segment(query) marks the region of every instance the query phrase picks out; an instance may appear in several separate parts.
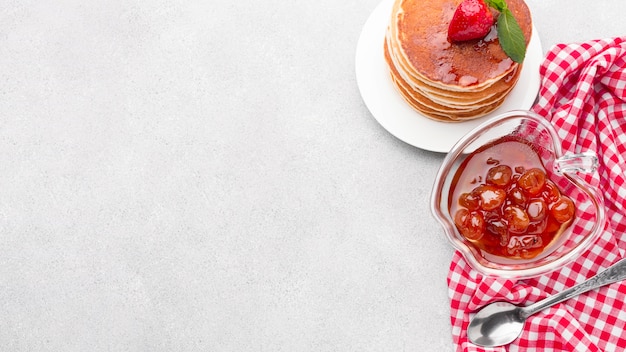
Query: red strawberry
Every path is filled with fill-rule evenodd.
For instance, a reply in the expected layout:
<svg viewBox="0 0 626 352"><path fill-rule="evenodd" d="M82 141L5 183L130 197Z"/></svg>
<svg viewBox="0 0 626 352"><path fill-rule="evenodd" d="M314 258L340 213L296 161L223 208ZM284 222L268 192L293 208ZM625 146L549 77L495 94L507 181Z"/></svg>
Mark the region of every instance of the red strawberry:
<svg viewBox="0 0 626 352"><path fill-rule="evenodd" d="M456 42L477 39L485 37L489 32L494 22L494 18L488 7L483 0L463 0L456 9L448 29L448 38L452 41Z"/></svg>

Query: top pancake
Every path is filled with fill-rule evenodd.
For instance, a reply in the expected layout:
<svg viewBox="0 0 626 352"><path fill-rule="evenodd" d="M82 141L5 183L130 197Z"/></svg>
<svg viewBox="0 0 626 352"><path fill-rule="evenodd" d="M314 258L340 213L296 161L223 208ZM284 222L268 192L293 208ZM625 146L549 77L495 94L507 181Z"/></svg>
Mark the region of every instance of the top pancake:
<svg viewBox="0 0 626 352"><path fill-rule="evenodd" d="M394 5L392 22L389 30L401 50L400 57L411 67L405 67L407 73L416 79L428 82L444 89L461 90L478 90L493 83L516 69L516 64L504 53L494 30L483 39L458 43L450 43L447 38L448 27L455 10L462 0L397 0ZM532 21L530 12L523 0L507 0L507 4L522 29L527 46L532 33ZM492 9L495 19L499 13Z"/></svg>

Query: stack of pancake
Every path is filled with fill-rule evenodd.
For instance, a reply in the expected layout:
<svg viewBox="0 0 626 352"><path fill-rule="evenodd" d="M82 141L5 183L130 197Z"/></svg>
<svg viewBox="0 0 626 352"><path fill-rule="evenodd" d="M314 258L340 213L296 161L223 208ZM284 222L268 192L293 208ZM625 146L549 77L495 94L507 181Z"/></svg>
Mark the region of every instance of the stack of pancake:
<svg viewBox="0 0 626 352"><path fill-rule="evenodd" d="M494 110L501 105L518 80L522 65L511 60L501 48L494 25L490 33L484 39L455 43L450 42L447 37L448 26L456 8L462 0L396 0L392 12L391 20L387 30L384 47L384 54L389 67L392 80L405 100L420 113L432 119L451 122L478 118ZM530 12L523 0L507 0L507 4L522 29L527 46L531 37L532 25ZM493 9L495 19L498 13Z"/></svg>

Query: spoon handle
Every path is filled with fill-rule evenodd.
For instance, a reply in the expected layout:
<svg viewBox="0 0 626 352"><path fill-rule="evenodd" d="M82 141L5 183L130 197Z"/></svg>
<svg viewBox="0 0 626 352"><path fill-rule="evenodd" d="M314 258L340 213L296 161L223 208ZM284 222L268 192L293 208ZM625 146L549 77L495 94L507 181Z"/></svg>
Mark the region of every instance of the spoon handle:
<svg viewBox="0 0 626 352"><path fill-rule="evenodd" d="M523 308L521 313L524 318L526 318L541 310L586 292L602 286L626 279L626 258L624 258L615 263L603 271L583 282L566 290Z"/></svg>

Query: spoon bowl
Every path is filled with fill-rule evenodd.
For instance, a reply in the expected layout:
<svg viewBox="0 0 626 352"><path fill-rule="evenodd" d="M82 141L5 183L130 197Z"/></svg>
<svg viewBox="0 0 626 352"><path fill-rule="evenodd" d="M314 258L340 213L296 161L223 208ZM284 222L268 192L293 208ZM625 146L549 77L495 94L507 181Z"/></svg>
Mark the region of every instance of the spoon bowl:
<svg viewBox="0 0 626 352"><path fill-rule="evenodd" d="M508 344L516 339L521 333L523 329L525 320L522 316L522 308L521 308L510 303L501 301L502 302L495 302L486 306L475 315L468 328L468 334L473 343L484 346L495 346Z"/></svg>

